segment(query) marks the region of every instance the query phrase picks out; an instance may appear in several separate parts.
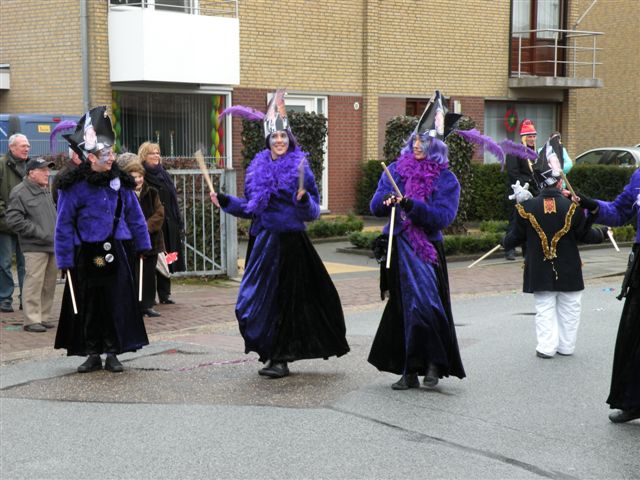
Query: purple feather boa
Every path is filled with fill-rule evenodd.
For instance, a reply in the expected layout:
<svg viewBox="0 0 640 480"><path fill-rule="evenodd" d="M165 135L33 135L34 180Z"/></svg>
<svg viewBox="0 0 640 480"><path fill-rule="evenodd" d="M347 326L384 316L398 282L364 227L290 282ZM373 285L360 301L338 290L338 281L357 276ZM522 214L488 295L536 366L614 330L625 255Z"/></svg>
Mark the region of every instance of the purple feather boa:
<svg viewBox="0 0 640 480"><path fill-rule="evenodd" d="M495 156L504 168L504 153L501 147L490 137L482 134L476 129L474 128L470 130L454 130L457 134L467 141L479 145L490 153Z"/></svg>
<svg viewBox="0 0 640 480"><path fill-rule="evenodd" d="M264 121L265 114L252 108L240 105L236 105L227 108L220 113L219 117L220 119L229 114L241 117L251 121Z"/></svg>
<svg viewBox="0 0 640 480"><path fill-rule="evenodd" d="M523 144L516 143L508 139L500 141L499 144L503 151L508 155L512 155L517 157L534 161L537 160L538 155L536 151L530 148Z"/></svg>
<svg viewBox="0 0 640 480"><path fill-rule="evenodd" d="M448 168L448 162L438 163L428 159L422 160L417 160L412 152L400 155L396 163L396 170L402 178L405 188L404 195L409 198L420 201L427 201L435 189L435 183L442 171ZM437 252L423 228L414 223L407 217L402 224L402 228L407 234L408 241L420 259L433 264L437 264Z"/></svg>
<svg viewBox="0 0 640 480"><path fill-rule="evenodd" d="M268 148L256 154L248 168L245 181L245 190L248 201L247 211L254 214L259 214L267 208L271 196L279 190L287 190L296 191L298 179L298 168L301 161L307 162L305 152L297 148L273 161L271 157L271 152Z"/></svg>

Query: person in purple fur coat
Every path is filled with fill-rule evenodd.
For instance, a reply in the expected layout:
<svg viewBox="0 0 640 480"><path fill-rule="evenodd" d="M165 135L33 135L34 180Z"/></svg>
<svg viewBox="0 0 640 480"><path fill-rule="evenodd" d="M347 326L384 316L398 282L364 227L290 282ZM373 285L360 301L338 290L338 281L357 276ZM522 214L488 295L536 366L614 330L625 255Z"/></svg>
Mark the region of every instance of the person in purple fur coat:
<svg viewBox="0 0 640 480"><path fill-rule="evenodd" d="M132 177L117 168L112 148L115 138L105 107L95 107L82 117L74 133L63 135L83 161L81 165L65 174L58 182L58 214L54 239L54 249L58 268L67 272L67 278L54 348L67 350L67 355L88 356L77 369L80 374L102 369L101 354L106 354L104 369L114 372L123 372L123 367L116 354L136 350L149 343L137 300L137 289L133 279L133 262L151 248L147 225L134 191L135 184ZM71 291L71 282L75 293L76 314Z"/></svg>
<svg viewBox="0 0 640 480"><path fill-rule="evenodd" d="M260 361L267 364L257 373L268 378L281 378L289 375L288 363L301 359L324 358L345 355L349 350L343 313L339 296L322 262L307 236L305 223L317 219L320 213L318 189L304 153L298 146L289 128L284 102L284 91L278 90L271 100L264 121L266 148L256 155L247 169L245 180L245 197L241 198L221 193L211 193L212 202L229 214L252 220L244 274L240 287L236 308L236 315L245 344L245 352L258 352ZM260 112L252 112L255 120L262 119ZM227 113L237 113L237 109L246 107L231 107Z"/></svg>
<svg viewBox="0 0 640 480"><path fill-rule="evenodd" d="M445 111L438 91L433 100L428 106L397 160L389 166L389 170L402 195L397 194L387 175L383 173L370 204L371 212L377 217L390 217L392 207L397 209L394 225L387 224L383 229L382 246L386 246L388 235L393 234L390 269L381 261L381 290L383 298L388 291L389 298L367 360L379 370L402 375L392 387L395 391L420 387L418 375L424 375L424 385L430 387L436 386L440 378L452 375L462 379L465 375L461 359L451 310L447 266L444 252L442 230L451 224L457 213L461 185L448 167L447 146L436 136L445 137Z"/></svg>
<svg viewBox="0 0 640 480"><path fill-rule="evenodd" d="M636 220L636 237L630 256L619 299L625 298L619 325L614 354L610 392L607 401L611 409L619 409L608 416L613 423L623 423L640 418L640 214L640 170L636 170L620 195L612 202L591 199L579 194L578 203L595 217L595 222L610 226L618 226Z"/></svg>

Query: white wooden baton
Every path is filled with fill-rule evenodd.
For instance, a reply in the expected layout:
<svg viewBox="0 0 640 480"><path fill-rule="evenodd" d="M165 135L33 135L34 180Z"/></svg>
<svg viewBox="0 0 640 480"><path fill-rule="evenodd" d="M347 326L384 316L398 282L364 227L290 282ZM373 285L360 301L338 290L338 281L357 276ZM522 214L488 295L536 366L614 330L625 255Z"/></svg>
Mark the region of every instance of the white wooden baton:
<svg viewBox="0 0 640 480"><path fill-rule="evenodd" d="M387 252L386 267L388 270L390 267L392 250L393 240L393 235L395 220L396 205L392 206L390 222L389 237Z"/></svg>
<svg viewBox="0 0 640 480"><path fill-rule="evenodd" d="M620 250L613 236L613 232L611 228L608 228L607 233L610 240L617 252L620 252Z"/></svg>
<svg viewBox="0 0 640 480"><path fill-rule="evenodd" d="M70 292L74 314L78 314L77 306L73 284L71 276L71 272L68 268L67 271L67 279L69 284Z"/></svg>
<svg viewBox="0 0 640 480"><path fill-rule="evenodd" d="M402 197L403 196L386 165L383 161L381 163L385 172L396 192L398 196Z"/></svg>
<svg viewBox="0 0 640 480"><path fill-rule="evenodd" d="M468 266L467 268L471 268L478 263L487 257L491 254L498 250L502 246L499 244L486 253L481 257Z"/></svg>
<svg viewBox="0 0 640 480"><path fill-rule="evenodd" d="M139 260L139 288L138 301L141 302L142 300L142 294L143 274L143 259L142 256Z"/></svg>

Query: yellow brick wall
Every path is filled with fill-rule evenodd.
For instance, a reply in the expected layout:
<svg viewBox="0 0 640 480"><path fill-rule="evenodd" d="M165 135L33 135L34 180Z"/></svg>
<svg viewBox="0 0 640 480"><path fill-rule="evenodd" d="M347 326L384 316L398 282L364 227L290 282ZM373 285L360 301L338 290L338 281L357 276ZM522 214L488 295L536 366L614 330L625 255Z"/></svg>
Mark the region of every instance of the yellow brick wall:
<svg viewBox="0 0 640 480"><path fill-rule="evenodd" d="M89 47L89 65L90 77L89 81L90 101L90 107L105 105L109 106L109 113L111 104L111 86L109 74L109 54L108 31L108 8L109 0L89 0L88 5L89 21L88 25Z"/></svg>
<svg viewBox="0 0 640 480"><path fill-rule="evenodd" d="M79 48L80 30L80 10L78 0L58 0L54 2L38 0L1 0L0 5L0 63L10 63L11 90L0 92L0 112L9 113L32 113L77 114L82 108L82 95L81 52Z"/></svg>
<svg viewBox="0 0 640 480"><path fill-rule="evenodd" d="M604 64L596 67L596 77L604 79L604 88L596 89L573 90L569 94L569 113L568 128L577 154L594 147L632 145L640 143L640 35L640 0L607 0L598 2L588 13L578 27L578 30L599 31L605 34L597 39L598 46L603 49L596 58ZM572 4L571 19L572 25L591 3L591 0L574 0Z"/></svg>
<svg viewBox="0 0 640 480"><path fill-rule="evenodd" d="M290 91L320 92L324 93L341 92L360 93L362 89L362 58L363 0L268 0L239 1L240 35L240 86L248 88L266 88L285 87Z"/></svg>
<svg viewBox="0 0 640 480"><path fill-rule="evenodd" d="M380 21L378 69L381 93L401 93L410 96L430 96L434 89L438 88L445 94L453 93L460 96L505 96L508 77L510 10L509 1L466 0L462 2L452 2L448 0L412 1L404 0L389 0L380 3Z"/></svg>

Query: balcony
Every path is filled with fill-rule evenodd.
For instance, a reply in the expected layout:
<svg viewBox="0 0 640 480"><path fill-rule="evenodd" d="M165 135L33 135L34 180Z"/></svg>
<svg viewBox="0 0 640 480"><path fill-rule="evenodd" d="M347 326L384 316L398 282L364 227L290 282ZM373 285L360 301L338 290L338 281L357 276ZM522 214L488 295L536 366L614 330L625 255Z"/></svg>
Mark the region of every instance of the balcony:
<svg viewBox="0 0 640 480"><path fill-rule="evenodd" d="M208 0L205 7L192 7L206 2L185 1L179 6L148 0L139 3L111 1L108 13L110 77L111 82L151 82L224 85L235 85L239 83L239 26L237 0Z"/></svg>
<svg viewBox="0 0 640 480"><path fill-rule="evenodd" d="M540 29L512 33L512 71L509 80L509 87L514 89L525 88L562 90L580 88L603 88L603 80L596 77L596 66L603 64L597 61L597 53L603 49L597 47L597 37L604 34L599 32L553 29Z"/></svg>

